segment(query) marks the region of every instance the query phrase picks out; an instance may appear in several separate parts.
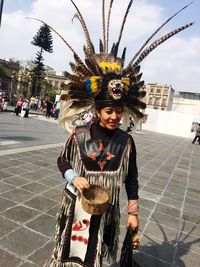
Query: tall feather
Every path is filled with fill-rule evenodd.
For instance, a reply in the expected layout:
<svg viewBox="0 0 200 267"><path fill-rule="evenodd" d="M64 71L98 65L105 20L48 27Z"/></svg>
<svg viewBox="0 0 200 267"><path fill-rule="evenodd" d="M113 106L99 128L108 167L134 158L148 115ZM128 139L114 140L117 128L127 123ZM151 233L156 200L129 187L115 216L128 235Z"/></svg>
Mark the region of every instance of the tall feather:
<svg viewBox="0 0 200 267"><path fill-rule="evenodd" d="M106 36L105 21L105 0L102 0L102 25L103 39L103 50L105 53L106 45Z"/></svg>
<svg viewBox="0 0 200 267"><path fill-rule="evenodd" d="M92 74L90 71L85 65L77 56L78 55L74 54L74 58L77 66L78 65L80 69L81 67L82 71L80 72L85 73L86 76L91 76Z"/></svg>
<svg viewBox="0 0 200 267"><path fill-rule="evenodd" d="M111 14L112 6L114 0L110 0L109 8L108 11L107 26L107 30L106 41L106 45L105 52L108 53L109 41L109 37L110 23L110 18Z"/></svg>
<svg viewBox="0 0 200 267"><path fill-rule="evenodd" d="M174 14L169 18L157 29L156 30L145 42L135 55L128 65L127 67L132 65L135 60L142 51L144 48L149 42L161 29L162 28L171 20L182 11L187 8L187 7L193 3L194 2L191 2L185 6L179 10L179 11Z"/></svg>
<svg viewBox="0 0 200 267"><path fill-rule="evenodd" d="M90 37L89 32L87 28L86 24L80 11L77 6L74 2L75 1L71 0L72 3L77 11L78 15L77 13L77 17L79 20L83 29L84 34L85 34L87 46L88 50L90 54L94 54L95 53L93 44Z"/></svg>
<svg viewBox="0 0 200 267"><path fill-rule="evenodd" d="M120 30L120 31L117 43L118 43L118 47L119 46L122 36L126 20L131 7L133 2L133 0L130 0L130 1L127 8L126 12L124 16Z"/></svg>
<svg viewBox="0 0 200 267"><path fill-rule="evenodd" d="M193 25L195 23L193 22L188 24L187 24L168 33L160 38L159 38L155 41L147 48L143 51L138 59L133 65L134 67L138 65L145 57L157 47L168 39L175 35L176 34Z"/></svg>
<svg viewBox="0 0 200 267"><path fill-rule="evenodd" d="M99 41L99 49L100 53L103 53L104 51L104 46L101 39Z"/></svg>

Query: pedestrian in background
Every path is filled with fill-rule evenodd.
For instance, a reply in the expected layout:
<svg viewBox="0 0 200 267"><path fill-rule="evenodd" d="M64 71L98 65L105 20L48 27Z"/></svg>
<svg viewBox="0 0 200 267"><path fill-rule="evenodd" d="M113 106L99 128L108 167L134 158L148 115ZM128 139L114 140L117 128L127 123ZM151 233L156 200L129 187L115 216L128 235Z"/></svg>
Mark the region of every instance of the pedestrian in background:
<svg viewBox="0 0 200 267"><path fill-rule="evenodd" d="M17 102L15 110L16 117L17 116L21 113L23 103L23 99L21 97Z"/></svg>
<svg viewBox="0 0 200 267"><path fill-rule="evenodd" d="M192 142L193 144L197 141L199 144L200 146L200 123L196 123L195 122L193 131L195 131L195 136Z"/></svg>
<svg viewBox="0 0 200 267"><path fill-rule="evenodd" d="M46 118L50 118L51 116L53 106L53 102L49 99L47 99L46 104Z"/></svg>
<svg viewBox="0 0 200 267"><path fill-rule="evenodd" d="M55 105L55 120L57 120L59 116L60 110L60 100L58 100Z"/></svg>
<svg viewBox="0 0 200 267"><path fill-rule="evenodd" d="M21 116L22 117L23 117L27 118L29 114L29 107L30 109L29 104L29 100L27 99L25 99L22 105Z"/></svg>

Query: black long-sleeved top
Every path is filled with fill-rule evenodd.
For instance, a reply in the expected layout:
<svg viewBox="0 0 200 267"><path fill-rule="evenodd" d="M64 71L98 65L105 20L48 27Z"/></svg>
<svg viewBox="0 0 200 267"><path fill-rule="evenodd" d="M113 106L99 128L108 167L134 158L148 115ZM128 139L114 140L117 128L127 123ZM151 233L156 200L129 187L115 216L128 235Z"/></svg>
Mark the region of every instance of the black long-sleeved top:
<svg viewBox="0 0 200 267"><path fill-rule="evenodd" d="M138 179L138 173L136 159L136 150L134 141L132 137L133 136L130 136L131 144L131 148L129 158L128 176L126 177L125 182L125 186L127 194L128 199L138 199L138 182L137 177ZM91 138L94 140L101 139L101 140L104 146L104 140L112 139L113 136L115 132L115 130L110 130L99 125L100 124L95 124L95 123L91 125L90 130ZM71 146L71 142L70 142L67 148L67 158L65 158L65 153L63 156L59 156L58 160L57 161L57 165L59 169L63 176L64 178L64 174L68 169L72 169L69 159L70 159Z"/></svg>

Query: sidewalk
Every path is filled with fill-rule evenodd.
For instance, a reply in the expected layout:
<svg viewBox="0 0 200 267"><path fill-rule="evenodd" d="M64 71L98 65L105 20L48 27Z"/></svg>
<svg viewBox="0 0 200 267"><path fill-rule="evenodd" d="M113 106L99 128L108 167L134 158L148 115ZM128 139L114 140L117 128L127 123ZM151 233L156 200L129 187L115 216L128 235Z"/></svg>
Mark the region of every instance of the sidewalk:
<svg viewBox="0 0 200 267"><path fill-rule="evenodd" d="M134 135L138 156L139 179L140 187L140 234L142 238L141 245L136 257L143 267L199 267L200 257L200 214L199 210L200 202L200 166L199 162L200 146L191 144L190 139L144 131ZM53 238L56 214L64 186L63 179L57 169L56 160L60 152L60 145L53 145L44 149L40 148L18 153L0 156L0 267L41 267L49 257L54 245ZM126 216L126 195L123 188L121 195L121 225L120 248L125 234ZM111 266L105 262L103 266Z"/></svg>

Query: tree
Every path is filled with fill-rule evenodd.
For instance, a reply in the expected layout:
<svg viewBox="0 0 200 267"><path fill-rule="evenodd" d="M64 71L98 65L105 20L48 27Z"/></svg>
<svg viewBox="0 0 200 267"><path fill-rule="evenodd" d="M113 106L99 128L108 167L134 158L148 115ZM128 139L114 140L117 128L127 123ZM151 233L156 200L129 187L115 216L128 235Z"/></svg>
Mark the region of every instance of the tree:
<svg viewBox="0 0 200 267"><path fill-rule="evenodd" d="M36 54L36 59L32 62L34 63L34 67L31 72L32 78L32 95L36 96L40 94L42 82L45 76L45 70L43 60L44 62L43 53L45 51L51 53L53 52L53 43L52 38L51 31L47 25L43 24L33 38L33 41L30 43L36 46L40 47L40 52L39 50Z"/></svg>

